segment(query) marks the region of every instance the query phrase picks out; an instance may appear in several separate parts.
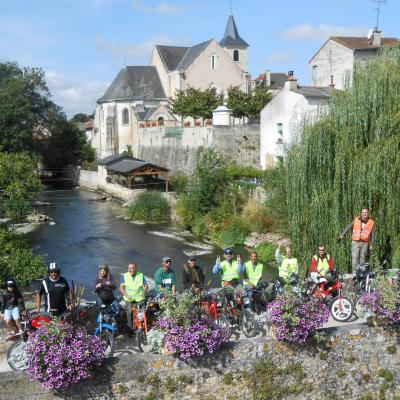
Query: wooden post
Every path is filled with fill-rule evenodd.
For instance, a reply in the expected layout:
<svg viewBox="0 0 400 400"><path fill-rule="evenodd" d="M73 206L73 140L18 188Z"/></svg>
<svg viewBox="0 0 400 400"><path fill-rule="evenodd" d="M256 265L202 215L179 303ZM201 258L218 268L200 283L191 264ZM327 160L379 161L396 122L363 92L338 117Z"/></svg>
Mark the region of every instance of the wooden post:
<svg viewBox="0 0 400 400"><path fill-rule="evenodd" d="M165 174L166 182L166 193L168 193L168 188L169 190L168 185L168 173Z"/></svg>

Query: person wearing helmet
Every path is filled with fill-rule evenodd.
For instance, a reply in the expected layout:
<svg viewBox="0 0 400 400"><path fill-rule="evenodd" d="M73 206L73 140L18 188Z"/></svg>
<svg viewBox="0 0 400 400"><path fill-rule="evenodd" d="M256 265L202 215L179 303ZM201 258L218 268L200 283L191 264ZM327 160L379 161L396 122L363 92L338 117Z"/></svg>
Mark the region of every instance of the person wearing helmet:
<svg viewBox="0 0 400 400"><path fill-rule="evenodd" d="M40 312L41 300L44 296L44 311L57 317L67 310L67 304L70 305L69 294L69 287L65 278L60 275L60 268L58 264L52 261L49 266L48 271L49 275L42 280L36 297L36 310L38 314Z"/></svg>
<svg viewBox="0 0 400 400"><path fill-rule="evenodd" d="M20 313L25 311L25 306L23 298L21 293L18 289L16 283L13 279L7 279L5 286L5 289L2 294L1 306L0 315L0 319L4 318L11 336L15 334L15 325L21 334L23 331L20 320Z"/></svg>
<svg viewBox="0 0 400 400"><path fill-rule="evenodd" d="M220 256L217 256L216 263L213 268L213 273L216 274L221 273L222 286L230 286L228 285L236 286L239 284L240 274L243 274L244 268L241 262L241 256L238 254L236 260L233 260L234 256L233 248L224 248L224 254L225 260L221 262L220 260Z"/></svg>

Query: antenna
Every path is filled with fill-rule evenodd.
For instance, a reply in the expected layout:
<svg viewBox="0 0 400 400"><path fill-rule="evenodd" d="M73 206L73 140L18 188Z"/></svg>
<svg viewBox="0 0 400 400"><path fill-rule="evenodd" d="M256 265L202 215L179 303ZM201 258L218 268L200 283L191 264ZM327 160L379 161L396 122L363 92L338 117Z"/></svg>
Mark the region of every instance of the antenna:
<svg viewBox="0 0 400 400"><path fill-rule="evenodd" d="M377 3L377 7L374 9L377 11L376 26L376 30L378 30L379 25L379 21L381 9L381 7L387 3L387 0L371 0L372 2Z"/></svg>

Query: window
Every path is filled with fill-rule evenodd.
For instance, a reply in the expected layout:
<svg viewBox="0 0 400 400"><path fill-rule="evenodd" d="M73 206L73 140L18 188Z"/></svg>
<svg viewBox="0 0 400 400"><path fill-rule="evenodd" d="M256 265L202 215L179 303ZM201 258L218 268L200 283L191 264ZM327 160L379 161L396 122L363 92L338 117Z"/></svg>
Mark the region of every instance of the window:
<svg viewBox="0 0 400 400"><path fill-rule="evenodd" d="M318 79L318 65L313 65L312 68L312 79L314 80Z"/></svg>
<svg viewBox="0 0 400 400"><path fill-rule="evenodd" d="M211 54L210 61L210 68L213 70L217 69L217 57L214 53L212 56Z"/></svg>
<svg viewBox="0 0 400 400"><path fill-rule="evenodd" d="M128 125L129 123L129 112L127 108L125 108L124 110L123 108L122 115L122 124L124 125Z"/></svg>
<svg viewBox="0 0 400 400"><path fill-rule="evenodd" d="M238 50L234 50L233 55L233 60L236 62L240 61L239 60L239 52Z"/></svg>
<svg viewBox="0 0 400 400"><path fill-rule="evenodd" d="M277 123L277 132L282 138L283 134L283 124L281 123Z"/></svg>

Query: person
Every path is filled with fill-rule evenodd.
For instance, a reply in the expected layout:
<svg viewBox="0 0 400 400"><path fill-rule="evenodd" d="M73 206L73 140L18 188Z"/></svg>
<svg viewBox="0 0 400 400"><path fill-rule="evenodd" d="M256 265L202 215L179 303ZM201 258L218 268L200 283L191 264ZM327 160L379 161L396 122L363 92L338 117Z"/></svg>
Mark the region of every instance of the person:
<svg viewBox="0 0 400 400"><path fill-rule="evenodd" d="M132 309L134 305L142 305L145 299L146 294L148 290L148 285L144 276L143 273L137 271L137 267L136 263L132 262L128 264L128 271L120 276L120 284L119 289L125 301L125 308L127 315L127 319L129 328L133 329L132 313Z"/></svg>
<svg viewBox="0 0 400 400"><path fill-rule="evenodd" d="M157 294L161 294L165 292L171 292L174 296L176 293L176 282L175 273L170 267L172 261L170 257L166 256L162 258L162 265L155 273L155 278L156 290Z"/></svg>
<svg viewBox="0 0 400 400"><path fill-rule="evenodd" d="M375 242L376 234L375 225L375 221L369 217L369 208L362 208L360 216L355 217L353 221L348 225L345 228L339 236L339 241L343 239L346 234L352 227L352 272L356 274L357 267L364 264L367 261L368 251L372 252Z"/></svg>
<svg viewBox="0 0 400 400"><path fill-rule="evenodd" d="M60 275L60 268L58 264L54 262L51 262L48 269L49 276L45 277L41 282L36 297L36 312L40 313L41 300L44 295L44 311L54 316L58 316L65 312L70 305L71 304L69 296L70 290L69 286L65 278Z"/></svg>
<svg viewBox="0 0 400 400"><path fill-rule="evenodd" d="M264 269L263 264L258 261L258 255L256 251L252 251L250 254L250 260L244 264L244 273L243 286L248 287L252 289L257 286L259 282L263 275Z"/></svg>
<svg viewBox="0 0 400 400"><path fill-rule="evenodd" d="M199 291L203 288L204 282L204 274L201 268L197 265L195 256L190 256L187 262L184 266L182 272L182 276L183 286L185 290L195 289L195 291Z"/></svg>
<svg viewBox="0 0 400 400"><path fill-rule="evenodd" d="M99 273L95 283L95 292L98 296L98 303L101 304L108 305L112 303L115 299L114 292L113 292L116 288L114 277L110 274L110 270L108 264L104 264L99 267Z"/></svg>
<svg viewBox="0 0 400 400"><path fill-rule="evenodd" d="M1 302L0 317L4 319L11 336L15 334L15 325L20 333L24 332L23 331L20 320L21 318L20 313L25 311L25 306L23 298L21 293L18 289L16 283L13 279L8 279L6 282L5 289L2 294L1 298Z"/></svg>
<svg viewBox="0 0 400 400"><path fill-rule="evenodd" d="M297 258L292 257L292 250L290 246L285 246L285 254L283 257L281 254L282 241L278 241L278 246L275 252L275 259L278 265L279 275L279 281L284 285L288 283L293 274L298 274L299 270Z"/></svg>
<svg viewBox="0 0 400 400"><path fill-rule="evenodd" d="M311 277L317 278L318 277L327 277L328 272L333 273L335 268L333 259L330 255L326 253L325 245L321 244L318 248L318 255L313 255L311 263Z"/></svg>
<svg viewBox="0 0 400 400"><path fill-rule="evenodd" d="M241 262L241 256L237 254L237 259L233 261L234 255L233 248L224 248L224 254L225 260L220 261L220 256L217 256L216 263L213 268L213 274L217 274L220 273L221 275L222 286L227 286L229 285L236 286L239 284L240 274L243 274L244 268Z"/></svg>

